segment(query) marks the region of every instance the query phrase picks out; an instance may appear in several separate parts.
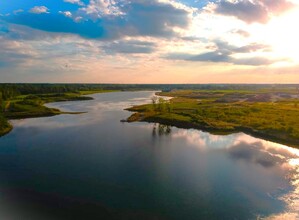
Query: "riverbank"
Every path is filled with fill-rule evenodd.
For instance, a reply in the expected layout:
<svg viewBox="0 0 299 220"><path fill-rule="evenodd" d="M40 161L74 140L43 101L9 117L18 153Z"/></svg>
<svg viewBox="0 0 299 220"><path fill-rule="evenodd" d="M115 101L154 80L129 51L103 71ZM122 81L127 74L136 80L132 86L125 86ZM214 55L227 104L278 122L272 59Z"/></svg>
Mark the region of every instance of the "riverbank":
<svg viewBox="0 0 299 220"><path fill-rule="evenodd" d="M176 97L167 102L157 103L132 107L126 110L134 112L127 120L129 122L141 121L159 123L167 125L174 126L181 128L192 128L201 130L216 134L227 134L239 132L243 132L252 136L298 148L299 148L299 109L296 100L288 99L273 101L258 102L238 101L233 101L219 102L217 98L211 98L211 92L206 92L201 91L201 98L191 98L187 96L192 92L182 92L179 94L176 90L176 94L170 92L165 94ZM183 98L181 94L185 94Z"/></svg>
<svg viewBox="0 0 299 220"><path fill-rule="evenodd" d="M8 133L12 130L13 127L12 126L8 121L7 119L3 117L4 116L0 114L0 136L2 136Z"/></svg>
<svg viewBox="0 0 299 220"><path fill-rule="evenodd" d="M117 90L101 90L99 91L81 91L77 93L55 93L43 94L25 95L17 96L12 99L5 102L5 107L3 112L0 112L0 137L10 132L14 128L9 122L9 120L14 119L21 119L41 117L48 117L57 115L62 114L81 114L85 112L64 112L54 108L49 108L44 105L48 103L67 101L82 101L91 100L94 98L87 96L83 96L86 95L97 93L115 92Z"/></svg>

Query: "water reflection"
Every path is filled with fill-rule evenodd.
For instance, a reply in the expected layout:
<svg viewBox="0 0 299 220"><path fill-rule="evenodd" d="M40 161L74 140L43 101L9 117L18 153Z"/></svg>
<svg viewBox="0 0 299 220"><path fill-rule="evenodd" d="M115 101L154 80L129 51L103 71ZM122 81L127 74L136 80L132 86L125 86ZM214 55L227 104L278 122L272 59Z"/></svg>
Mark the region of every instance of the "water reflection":
<svg viewBox="0 0 299 220"><path fill-rule="evenodd" d="M225 136L221 136L213 135L191 129L189 130L178 130L172 134L174 138L185 138L192 146L205 151L222 151L227 153L229 158L237 162L239 167L241 163L246 163L247 168L250 169L247 165L252 165L259 166L266 170L275 174L275 178L280 176L285 179L286 179L289 184L283 184L279 186L271 192L266 192L270 198L281 200L285 202L286 206L285 210L283 212L265 217L257 215L257 219L288 219L292 220L299 219L299 150L294 148L259 139L243 134L237 134ZM257 178L254 174L251 178ZM267 178L267 175L261 178Z"/></svg>
<svg viewBox="0 0 299 220"><path fill-rule="evenodd" d="M250 143L243 141L230 147L227 150L232 159L247 161L245 162L251 163L255 163L260 165L264 167L264 168L268 168L272 167L276 165L281 166L285 163L287 158L281 156L283 155L278 153L276 154L272 154L264 149L264 145L260 142Z"/></svg>
<svg viewBox="0 0 299 220"><path fill-rule="evenodd" d="M171 132L171 126L161 124L157 123L154 123L153 126L152 131L152 135L154 139L157 135L161 136L165 135L166 136L170 134Z"/></svg>
<svg viewBox="0 0 299 220"><path fill-rule="evenodd" d="M224 136L215 135L191 129L180 129L159 124L143 123L120 123L121 119L127 118L131 113L122 110L132 105L149 102L153 92L94 94L95 100L83 102L54 103L52 107L63 108L67 111L86 111L86 114L76 115L62 115L53 117L15 121L15 129L8 135L0 138L0 215L7 201L4 195L21 204L31 204L35 207L46 207L52 214L65 215L65 207L71 208L73 217L80 216L89 213L89 219L107 215L116 219L228 219L298 219L299 167L299 151L296 149L255 138L244 134L235 134ZM9 210L13 213L20 213L12 204ZM32 220L45 218L27 218Z"/></svg>

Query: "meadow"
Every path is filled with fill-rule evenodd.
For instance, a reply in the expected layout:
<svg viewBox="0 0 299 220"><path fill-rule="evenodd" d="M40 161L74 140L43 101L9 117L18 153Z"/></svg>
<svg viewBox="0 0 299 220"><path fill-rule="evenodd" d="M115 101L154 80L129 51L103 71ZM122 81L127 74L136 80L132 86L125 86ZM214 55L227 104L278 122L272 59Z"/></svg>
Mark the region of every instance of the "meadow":
<svg viewBox="0 0 299 220"><path fill-rule="evenodd" d="M255 136L296 147L299 147L299 109L298 94L296 89L286 89L278 91L271 89L262 89L258 90L175 90L168 92L163 92L157 93L157 95L174 97L168 102L162 98L153 98L152 103L147 105L135 106L127 110L136 112L126 120L130 122L139 121L155 122L185 128L195 128L218 134L227 134L237 132L243 132Z"/></svg>

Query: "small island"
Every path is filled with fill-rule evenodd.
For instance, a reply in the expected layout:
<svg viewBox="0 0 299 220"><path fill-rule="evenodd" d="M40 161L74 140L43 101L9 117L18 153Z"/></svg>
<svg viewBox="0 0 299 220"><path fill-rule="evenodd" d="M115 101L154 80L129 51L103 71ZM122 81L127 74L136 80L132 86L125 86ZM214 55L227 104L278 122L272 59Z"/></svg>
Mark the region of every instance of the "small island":
<svg viewBox="0 0 299 220"><path fill-rule="evenodd" d="M243 132L253 136L299 148L299 107L298 90L295 88L285 88L278 90L271 88L236 90L224 89L226 90L174 90L166 92L159 92L155 94L161 97L152 97L152 104L130 107L127 110L134 112L127 120L129 122L142 121L159 123L174 126L181 128L194 128L216 134L228 134L238 132ZM174 97L167 101L162 97L164 96Z"/></svg>

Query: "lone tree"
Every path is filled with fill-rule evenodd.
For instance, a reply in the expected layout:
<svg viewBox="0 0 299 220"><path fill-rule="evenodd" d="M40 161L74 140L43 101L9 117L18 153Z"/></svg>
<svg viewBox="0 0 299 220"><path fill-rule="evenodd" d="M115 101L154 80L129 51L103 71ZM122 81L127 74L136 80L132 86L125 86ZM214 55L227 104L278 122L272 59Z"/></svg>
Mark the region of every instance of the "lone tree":
<svg viewBox="0 0 299 220"><path fill-rule="evenodd" d="M155 110L156 108L157 100L158 100L157 96L154 96L150 99L152 100L152 104L154 108Z"/></svg>
<svg viewBox="0 0 299 220"><path fill-rule="evenodd" d="M168 102L170 101L166 102L166 108L168 113L170 113L172 110L172 106L170 102Z"/></svg>
<svg viewBox="0 0 299 220"><path fill-rule="evenodd" d="M158 100L158 105L159 111L164 111L165 107L165 105L166 101L162 98L160 97Z"/></svg>

